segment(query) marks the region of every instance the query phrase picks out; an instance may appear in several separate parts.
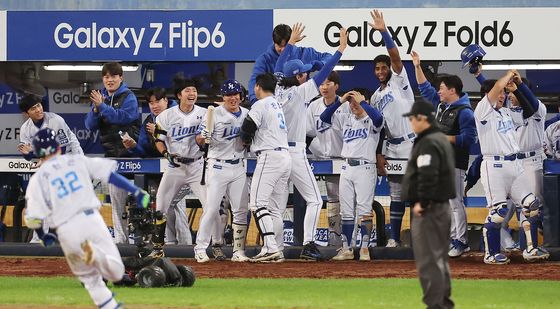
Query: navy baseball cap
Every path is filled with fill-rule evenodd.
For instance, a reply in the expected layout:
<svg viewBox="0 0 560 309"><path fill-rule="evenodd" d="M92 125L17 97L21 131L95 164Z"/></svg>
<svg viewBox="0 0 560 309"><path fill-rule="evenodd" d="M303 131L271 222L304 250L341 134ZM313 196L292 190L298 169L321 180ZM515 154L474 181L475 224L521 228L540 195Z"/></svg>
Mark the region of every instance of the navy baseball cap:
<svg viewBox="0 0 560 309"><path fill-rule="evenodd" d="M409 112L402 115L404 117L414 116L419 115L423 115L428 117L428 119L435 119L435 111L434 106L430 103L422 99L418 100L416 100L411 109Z"/></svg>
<svg viewBox="0 0 560 309"><path fill-rule="evenodd" d="M311 71L312 65L310 64L305 64L299 59L294 59L285 63L283 67L283 73L284 77L292 77L298 74L307 72Z"/></svg>

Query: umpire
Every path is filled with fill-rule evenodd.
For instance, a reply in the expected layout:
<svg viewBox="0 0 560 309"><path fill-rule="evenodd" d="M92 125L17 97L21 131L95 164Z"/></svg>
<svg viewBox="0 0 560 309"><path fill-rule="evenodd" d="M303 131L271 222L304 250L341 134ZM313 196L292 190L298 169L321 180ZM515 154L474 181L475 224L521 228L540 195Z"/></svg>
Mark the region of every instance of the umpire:
<svg viewBox="0 0 560 309"><path fill-rule="evenodd" d="M449 199L453 199L456 195L455 190L455 166L453 149L446 136L439 130L435 121L435 113L432 105L424 100L418 100L413 105L410 112L402 115L409 118L413 131L417 134L402 184L403 200L411 202L413 214L411 229L414 255L419 278L423 291L423 302L430 308L453 308L454 304L451 298L451 279L448 261L449 237L451 218Z"/></svg>

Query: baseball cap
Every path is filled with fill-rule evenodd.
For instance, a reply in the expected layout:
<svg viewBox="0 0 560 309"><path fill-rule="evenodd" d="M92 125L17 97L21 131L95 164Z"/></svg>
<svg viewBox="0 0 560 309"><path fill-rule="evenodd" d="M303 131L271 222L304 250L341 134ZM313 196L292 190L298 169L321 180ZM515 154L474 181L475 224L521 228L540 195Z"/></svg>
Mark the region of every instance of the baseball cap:
<svg viewBox="0 0 560 309"><path fill-rule="evenodd" d="M311 70L312 66L311 64L305 64L299 59L294 59L285 63L283 67L283 73L284 77L292 77L298 74L308 72Z"/></svg>
<svg viewBox="0 0 560 309"><path fill-rule="evenodd" d="M435 118L435 111L434 106L430 103L422 99L418 100L416 100L411 109L409 112L402 115L404 117L412 116L421 115L427 116L430 120Z"/></svg>

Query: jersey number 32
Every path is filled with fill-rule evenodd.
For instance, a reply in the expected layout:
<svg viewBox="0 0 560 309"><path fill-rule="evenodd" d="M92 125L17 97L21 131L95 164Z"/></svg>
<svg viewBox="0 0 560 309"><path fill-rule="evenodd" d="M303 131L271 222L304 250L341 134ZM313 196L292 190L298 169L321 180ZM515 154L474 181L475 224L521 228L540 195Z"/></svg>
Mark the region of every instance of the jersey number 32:
<svg viewBox="0 0 560 309"><path fill-rule="evenodd" d="M77 174L73 171L66 173L63 180L60 176L52 180L51 183L52 186L56 187L57 191L57 196L61 199L65 197L71 193L75 192L82 188L82 185L79 180Z"/></svg>

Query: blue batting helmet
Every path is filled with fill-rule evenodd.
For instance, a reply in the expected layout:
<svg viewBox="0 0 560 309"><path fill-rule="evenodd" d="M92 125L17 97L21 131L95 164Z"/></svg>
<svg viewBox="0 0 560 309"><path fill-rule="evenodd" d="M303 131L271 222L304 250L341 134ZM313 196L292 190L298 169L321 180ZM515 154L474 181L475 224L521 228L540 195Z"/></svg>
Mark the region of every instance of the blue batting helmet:
<svg viewBox="0 0 560 309"><path fill-rule="evenodd" d="M223 83L220 90L222 95L230 95L238 93L242 95L243 97L243 88L241 84L236 80L232 79L229 79Z"/></svg>
<svg viewBox="0 0 560 309"><path fill-rule="evenodd" d="M313 66L312 64L305 64L299 59L294 59L289 61L288 61L284 64L283 69L283 73L284 77L292 77L296 75L302 73L310 72Z"/></svg>
<svg viewBox="0 0 560 309"><path fill-rule="evenodd" d="M461 53L461 60L463 64L463 68L464 68L469 65L469 64L475 60L479 62L479 63L486 54L486 52L477 44L472 44L468 46L464 48L464 49Z"/></svg>
<svg viewBox="0 0 560 309"><path fill-rule="evenodd" d="M37 157L41 158L54 153L58 150L59 144L56 138L56 132L48 128L46 128L38 131L33 139L33 146Z"/></svg>

